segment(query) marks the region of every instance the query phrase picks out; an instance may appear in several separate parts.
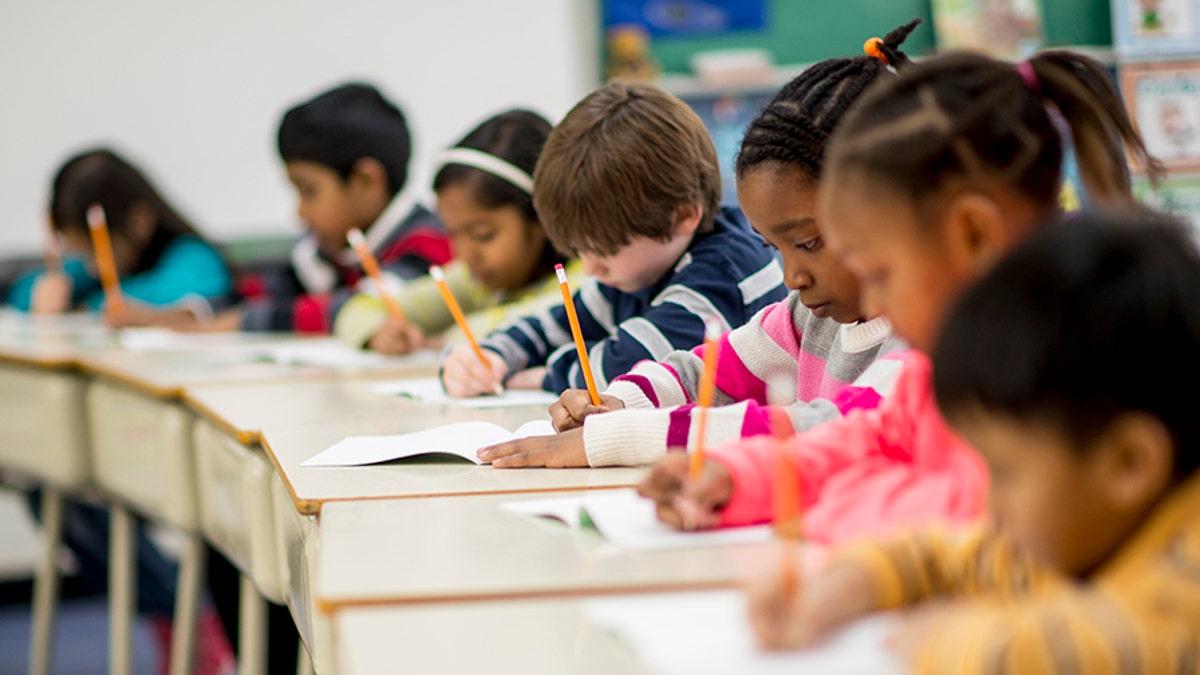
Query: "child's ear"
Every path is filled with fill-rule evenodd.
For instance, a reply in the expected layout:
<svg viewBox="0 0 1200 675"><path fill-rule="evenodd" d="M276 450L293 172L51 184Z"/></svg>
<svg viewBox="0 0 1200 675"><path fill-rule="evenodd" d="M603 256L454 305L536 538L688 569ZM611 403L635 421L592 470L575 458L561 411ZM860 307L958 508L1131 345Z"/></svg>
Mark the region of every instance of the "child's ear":
<svg viewBox="0 0 1200 675"><path fill-rule="evenodd" d="M686 236L694 234L699 226L703 216L703 209L697 204L692 204L684 203L679 205L675 211L675 236Z"/></svg>
<svg viewBox="0 0 1200 675"><path fill-rule="evenodd" d="M965 192L952 199L944 212L944 222L948 233L951 253L966 266L981 274L990 269L1011 247L1011 234L1008 230L1003 213L997 204L986 196L975 192Z"/></svg>
<svg viewBox="0 0 1200 675"><path fill-rule="evenodd" d="M356 161L347 180L349 187L374 195L378 193L386 197L388 193L388 177L387 172L382 163L372 157L363 157Z"/></svg>
<svg viewBox="0 0 1200 675"><path fill-rule="evenodd" d="M1098 468L1105 483L1105 493L1109 495L1114 506L1131 512L1143 509L1155 500L1168 488L1173 476L1175 445L1171 434L1159 419L1145 413L1131 412L1122 415L1105 429L1098 443L1096 459L1100 464Z"/></svg>

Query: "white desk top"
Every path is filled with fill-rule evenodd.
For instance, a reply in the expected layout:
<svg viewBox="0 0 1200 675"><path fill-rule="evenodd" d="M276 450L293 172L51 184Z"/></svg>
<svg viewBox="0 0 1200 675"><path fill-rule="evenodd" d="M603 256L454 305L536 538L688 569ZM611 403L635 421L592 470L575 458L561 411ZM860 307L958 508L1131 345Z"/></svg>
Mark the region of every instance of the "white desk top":
<svg viewBox="0 0 1200 675"><path fill-rule="evenodd" d="M499 470L465 463L414 463L351 467L300 467L301 463L347 436L401 434L468 420L489 421L513 430L523 422L547 415L543 407L473 410L451 405L433 405L372 392L364 381L294 382L231 388L192 389L185 395L189 406L243 442L261 441L287 486L300 513L317 514L325 501L414 497L441 495L544 491L629 486L636 484L644 473L644 468Z"/></svg>
<svg viewBox="0 0 1200 675"><path fill-rule="evenodd" d="M582 613L579 599L549 599L527 601L479 602L401 607L390 606L352 608L338 614L333 625L337 671L345 675L392 675L396 673L488 673L492 675L527 675L535 673L553 673L561 675L648 675L649 671L638 663L634 655L611 634L591 624Z"/></svg>
<svg viewBox="0 0 1200 675"><path fill-rule="evenodd" d="M413 603L492 598L509 598L727 587L778 562L779 549L771 543L705 547L653 552L620 551L605 542L595 530L570 528L560 522L509 513L498 508L502 502L529 499L529 495L507 494L442 498L332 502L325 504L320 516L321 545L312 592L318 607L333 611L346 606L382 603Z"/></svg>

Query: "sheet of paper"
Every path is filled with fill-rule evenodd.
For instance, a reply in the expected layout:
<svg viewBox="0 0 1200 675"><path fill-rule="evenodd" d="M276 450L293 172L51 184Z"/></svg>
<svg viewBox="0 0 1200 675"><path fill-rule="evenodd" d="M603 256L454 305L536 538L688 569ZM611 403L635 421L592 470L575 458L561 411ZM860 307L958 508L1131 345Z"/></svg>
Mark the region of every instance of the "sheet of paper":
<svg viewBox="0 0 1200 675"><path fill-rule="evenodd" d="M745 595L739 591L707 591L598 598L584 601L584 614L594 624L613 633L633 650L651 671L665 675L700 675L737 673L741 675L794 675L798 673L820 673L824 675L885 675L905 672L902 661L885 646L886 638L900 623L894 615L876 615L853 624L821 644L806 650L771 652L761 650L756 644L748 619Z"/></svg>
<svg viewBox="0 0 1200 675"><path fill-rule="evenodd" d="M477 464L482 464L475 454L479 448L512 439L538 435L554 434L553 428L549 420L535 420L524 424L513 432L493 423L476 421L451 424L413 433L387 436L364 436L348 437L300 464L307 467L328 466L360 466L422 455L445 454L456 455Z"/></svg>
<svg viewBox="0 0 1200 675"><path fill-rule="evenodd" d="M686 532L680 531L663 524L657 519L653 502L638 496L634 489L597 491L594 495L571 498L556 498L510 502L500 505L507 511L532 516L552 517L574 525L579 524L579 513L584 510L604 539L618 548L635 551L644 551L770 542L773 536L771 528L767 525Z"/></svg>
<svg viewBox="0 0 1200 675"><path fill-rule="evenodd" d="M315 338L294 340L266 345L250 350L261 358L284 364L308 365L332 368L380 368L392 366L426 366L433 368L437 363L437 352L433 350L424 350L401 356L391 356L352 348L336 338Z"/></svg>
<svg viewBox="0 0 1200 675"><path fill-rule="evenodd" d="M370 390L380 394L406 397L426 403L455 405L475 409L481 409L528 406L542 406L547 407L559 399L557 395L541 390L506 390L502 396L489 395L470 398L460 398L450 397L444 390L437 378L418 378L372 384Z"/></svg>
<svg viewBox="0 0 1200 675"><path fill-rule="evenodd" d="M117 333L117 341L125 350L139 352L175 351L229 350L242 351L252 349L263 349L270 338L265 334L234 332L198 333L181 333L166 328L150 327L121 328Z"/></svg>

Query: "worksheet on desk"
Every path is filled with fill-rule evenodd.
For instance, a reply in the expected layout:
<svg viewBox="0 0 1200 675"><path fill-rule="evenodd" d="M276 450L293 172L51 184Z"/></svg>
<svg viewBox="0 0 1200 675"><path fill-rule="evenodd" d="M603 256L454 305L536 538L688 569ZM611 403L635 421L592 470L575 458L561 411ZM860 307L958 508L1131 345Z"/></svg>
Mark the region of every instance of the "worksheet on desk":
<svg viewBox="0 0 1200 675"><path fill-rule="evenodd" d="M542 390L522 390L508 389L501 395L488 395L466 398L451 397L447 394L438 378L415 378L403 380L376 383L370 386L371 391L384 395L405 397L425 403L455 405L475 409L482 409L529 406L542 406L547 407L558 400L558 395Z"/></svg>
<svg viewBox="0 0 1200 675"><path fill-rule="evenodd" d="M856 622L810 649L779 652L765 651L758 647L749 623L745 594L740 591L705 591L701 592L652 594L589 599L584 602L583 614L595 625L614 634L632 649L651 671L665 675L792 675L807 673L826 675L885 675L905 673L904 665L899 657L886 647L886 638L900 625L896 615L881 614Z"/></svg>
<svg viewBox="0 0 1200 675"><path fill-rule="evenodd" d="M480 448L512 440L534 436L552 435L554 431L549 420L531 420L512 431L490 422L472 421L440 426L414 433L380 436L361 436L347 437L300 464L305 467L334 466L360 466L401 459L438 455L452 455L479 464L484 463L475 455Z"/></svg>
<svg viewBox="0 0 1200 675"><path fill-rule="evenodd" d="M772 541L773 531L769 525L715 529L685 532L673 528L658 520L653 501L640 497L634 489L600 491L593 495L504 502L500 506L503 510L528 516L553 518L574 526L581 525L583 512L606 541L621 549L635 551L646 551L729 545L764 543Z"/></svg>

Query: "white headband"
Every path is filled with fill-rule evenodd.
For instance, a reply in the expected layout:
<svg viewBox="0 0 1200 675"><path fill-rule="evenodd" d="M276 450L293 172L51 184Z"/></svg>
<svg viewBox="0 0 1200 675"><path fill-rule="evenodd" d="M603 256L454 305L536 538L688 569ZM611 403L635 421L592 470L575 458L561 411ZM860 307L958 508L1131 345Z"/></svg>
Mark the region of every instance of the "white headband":
<svg viewBox="0 0 1200 675"><path fill-rule="evenodd" d="M449 164L458 164L478 169L502 179L508 182L527 193L532 195L533 187L533 180L529 174L516 166L498 157L479 150L461 147L456 147L445 151L437 157L437 172Z"/></svg>

